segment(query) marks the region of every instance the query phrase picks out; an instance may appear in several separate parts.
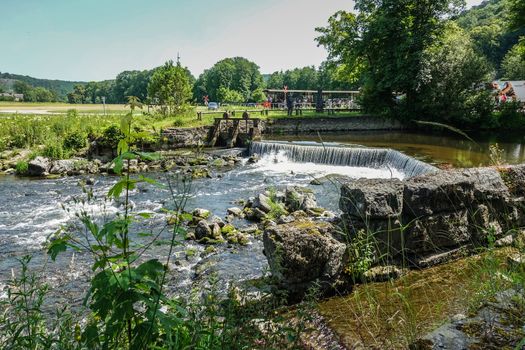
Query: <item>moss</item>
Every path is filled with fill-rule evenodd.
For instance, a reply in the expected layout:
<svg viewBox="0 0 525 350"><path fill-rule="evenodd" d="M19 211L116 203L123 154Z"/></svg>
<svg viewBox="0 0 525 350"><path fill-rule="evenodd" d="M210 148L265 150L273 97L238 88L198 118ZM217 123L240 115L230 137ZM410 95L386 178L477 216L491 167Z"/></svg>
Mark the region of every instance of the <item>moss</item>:
<svg viewBox="0 0 525 350"><path fill-rule="evenodd" d="M237 231L235 227L234 226L230 224L225 224L221 229L221 233L225 235L228 235L236 232Z"/></svg>

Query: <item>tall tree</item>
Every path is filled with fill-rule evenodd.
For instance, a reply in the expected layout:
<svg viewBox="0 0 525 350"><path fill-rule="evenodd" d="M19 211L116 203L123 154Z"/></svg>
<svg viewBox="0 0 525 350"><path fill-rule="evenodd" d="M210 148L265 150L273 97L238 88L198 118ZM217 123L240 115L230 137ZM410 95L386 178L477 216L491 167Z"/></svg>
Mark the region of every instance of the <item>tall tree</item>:
<svg viewBox="0 0 525 350"><path fill-rule="evenodd" d="M338 12L330 18L327 27L317 29L321 36L317 38L319 44L325 46L329 53L329 59L342 65L346 70L348 75L353 76L356 80L362 77L364 82L362 103L370 112L391 113L401 106L396 103L395 94L402 94L406 96L402 104L404 115L414 118L417 114L418 95L420 88L418 79L423 67L423 54L443 32L444 24L443 19L458 13L464 6L464 0L357 0L355 7L358 12L357 15L343 11Z"/></svg>
<svg viewBox="0 0 525 350"><path fill-rule="evenodd" d="M203 96L208 95L212 101L219 99L218 93L220 88L236 91L240 93L245 101L249 99L252 92L264 86L264 82L258 66L254 63L242 57L225 58L218 62L211 68L207 70L200 76L195 84L194 95L197 101L202 101Z"/></svg>
<svg viewBox="0 0 525 350"><path fill-rule="evenodd" d="M191 92L192 88L190 82L187 71L178 61L176 65L170 60L163 66L156 69L153 74L149 82L148 89L148 97L151 101L160 105L163 113L172 115L183 111L191 97Z"/></svg>

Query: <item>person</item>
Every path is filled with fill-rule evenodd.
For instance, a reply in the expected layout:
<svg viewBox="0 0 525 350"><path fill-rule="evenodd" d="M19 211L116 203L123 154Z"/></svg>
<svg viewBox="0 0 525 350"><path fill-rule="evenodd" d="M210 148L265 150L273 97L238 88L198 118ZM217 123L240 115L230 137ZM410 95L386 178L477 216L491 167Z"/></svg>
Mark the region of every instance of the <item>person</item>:
<svg viewBox="0 0 525 350"><path fill-rule="evenodd" d="M511 83L509 82L505 82L504 88L501 91L502 96L505 96L505 102L509 97L510 99L511 97L512 101L516 101L517 97L514 89Z"/></svg>
<svg viewBox="0 0 525 350"><path fill-rule="evenodd" d="M494 81L490 85L491 90L492 88L492 95L494 98L496 105L500 103L501 88L500 87L498 83Z"/></svg>
<svg viewBox="0 0 525 350"><path fill-rule="evenodd" d="M287 94L286 97L286 104L288 112L288 116L291 116L293 112L294 104L294 102L290 94Z"/></svg>

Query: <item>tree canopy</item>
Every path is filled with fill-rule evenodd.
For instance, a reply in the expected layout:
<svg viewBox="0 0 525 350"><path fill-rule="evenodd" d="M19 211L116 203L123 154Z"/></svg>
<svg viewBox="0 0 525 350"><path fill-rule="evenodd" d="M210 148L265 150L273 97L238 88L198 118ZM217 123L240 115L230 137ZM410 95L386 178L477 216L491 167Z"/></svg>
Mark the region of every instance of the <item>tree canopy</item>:
<svg viewBox="0 0 525 350"><path fill-rule="evenodd" d="M174 65L173 61L167 61L165 65L156 69L152 75L148 85L148 96L149 100L161 106L161 109L164 114L174 114L180 112L184 109L191 97L191 84L187 73L187 69L181 66L180 62Z"/></svg>
<svg viewBox="0 0 525 350"><path fill-rule="evenodd" d="M329 53L329 60L340 65L353 80L363 79L363 104L367 110L381 113L390 112L401 105L407 115L414 117L421 87L419 78L423 68L424 53L444 31L444 19L456 14L463 8L465 2L457 0L407 0L403 1L391 0L357 0L355 7L359 14L340 11L331 17L327 27L316 29L321 34L317 39L319 44L325 46ZM402 103L396 103L395 95L405 95Z"/></svg>
<svg viewBox="0 0 525 350"><path fill-rule="evenodd" d="M194 87L194 96L200 103L205 95L209 96L211 101L220 101L220 98L225 96L219 94L220 89L226 89L240 93L245 101L250 100L252 93L264 86L264 82L258 66L254 63L242 57L225 58L218 62L212 67L204 71L197 80Z"/></svg>

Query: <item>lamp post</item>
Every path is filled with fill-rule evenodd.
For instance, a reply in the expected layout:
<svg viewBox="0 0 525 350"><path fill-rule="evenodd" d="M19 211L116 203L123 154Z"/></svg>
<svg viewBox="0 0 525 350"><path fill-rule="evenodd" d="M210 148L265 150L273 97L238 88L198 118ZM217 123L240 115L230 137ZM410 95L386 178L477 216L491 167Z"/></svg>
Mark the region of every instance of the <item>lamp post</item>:
<svg viewBox="0 0 525 350"><path fill-rule="evenodd" d="M104 116L106 116L106 105L105 107L106 97L104 96L101 97L103 105Z"/></svg>

